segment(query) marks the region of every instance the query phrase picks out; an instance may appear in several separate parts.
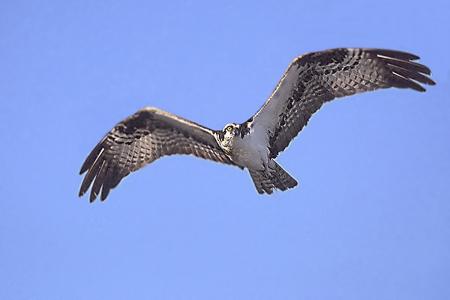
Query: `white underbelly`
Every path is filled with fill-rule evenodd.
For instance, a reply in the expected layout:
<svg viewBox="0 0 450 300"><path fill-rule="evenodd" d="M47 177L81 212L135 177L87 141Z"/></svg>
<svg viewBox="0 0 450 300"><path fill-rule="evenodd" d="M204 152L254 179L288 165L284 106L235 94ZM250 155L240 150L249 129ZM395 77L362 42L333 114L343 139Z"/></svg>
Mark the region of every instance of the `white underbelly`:
<svg viewBox="0 0 450 300"><path fill-rule="evenodd" d="M238 164L244 167L254 170L264 170L269 158L269 152L267 148L263 145L252 142L251 139L238 140L234 143L232 151L233 157L233 161Z"/></svg>

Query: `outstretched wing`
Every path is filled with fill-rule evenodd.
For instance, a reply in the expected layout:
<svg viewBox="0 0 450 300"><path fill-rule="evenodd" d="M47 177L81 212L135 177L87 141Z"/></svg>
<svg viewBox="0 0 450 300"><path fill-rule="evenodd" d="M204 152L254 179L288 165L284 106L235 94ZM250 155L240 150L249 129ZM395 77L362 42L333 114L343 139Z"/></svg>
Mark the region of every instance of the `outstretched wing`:
<svg viewBox="0 0 450 300"><path fill-rule="evenodd" d="M94 201L101 191L101 200L105 200L110 190L118 185L121 180L131 172L135 171L164 155L181 154L192 154L198 157L228 164L234 164L221 149L218 144L215 137L216 132L190 121L155 108L145 108L117 124L97 145L87 157L80 170L80 175L87 171L80 188L79 197L87 192L91 184L90 202Z"/></svg>
<svg viewBox="0 0 450 300"><path fill-rule="evenodd" d="M274 158L287 147L290 142L301 130L305 126L312 115L326 102L336 98L376 89L393 87L402 88L410 88L422 92L426 90L418 83L434 85L434 81L427 77L431 72L429 68L413 61L420 58L415 55L398 51L378 49L340 48L319 52L310 53L294 59L271 95L260 110L253 117L253 124L257 130L266 130L268 135L271 157Z"/></svg>

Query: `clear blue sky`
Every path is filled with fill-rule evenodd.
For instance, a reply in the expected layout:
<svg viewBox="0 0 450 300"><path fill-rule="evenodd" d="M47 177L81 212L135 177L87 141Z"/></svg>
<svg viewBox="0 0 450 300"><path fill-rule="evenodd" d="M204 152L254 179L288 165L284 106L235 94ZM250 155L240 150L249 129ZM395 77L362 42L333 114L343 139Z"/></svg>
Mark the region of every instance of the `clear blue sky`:
<svg viewBox="0 0 450 300"><path fill-rule="evenodd" d="M355 1L268 1L214 3L210 1L3 1L0 5L0 167L0 299L375 299L450 299L450 25L447 1L371 1L366 3ZM293 57L306 52L341 46L380 47L409 51L423 57L421 61L431 67L436 85L424 93L392 89L352 97L325 105L278 161L301 182L299 188L267 197L258 196L246 171L186 156L164 158L125 179L103 204L76 197L80 183L79 167L90 150L114 124L145 105L156 106L216 129L229 122L243 122L261 106Z"/></svg>

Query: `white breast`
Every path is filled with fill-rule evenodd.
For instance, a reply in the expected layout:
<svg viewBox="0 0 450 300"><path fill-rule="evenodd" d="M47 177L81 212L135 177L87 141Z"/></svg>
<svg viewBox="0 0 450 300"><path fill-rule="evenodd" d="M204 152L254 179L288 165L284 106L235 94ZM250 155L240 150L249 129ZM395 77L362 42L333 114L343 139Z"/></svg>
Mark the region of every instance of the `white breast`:
<svg viewBox="0 0 450 300"><path fill-rule="evenodd" d="M232 152L233 160L240 165L248 168L254 170L263 170L267 164L269 159L269 151L267 145L267 134L261 134L260 130L255 131L251 129L250 133L246 135L242 138L238 136L233 139Z"/></svg>

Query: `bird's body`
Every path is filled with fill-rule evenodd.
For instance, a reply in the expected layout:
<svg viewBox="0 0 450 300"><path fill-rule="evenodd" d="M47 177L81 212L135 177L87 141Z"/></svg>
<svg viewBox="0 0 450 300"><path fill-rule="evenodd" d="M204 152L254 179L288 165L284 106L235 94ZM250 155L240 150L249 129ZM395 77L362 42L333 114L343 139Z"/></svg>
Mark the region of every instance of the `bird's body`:
<svg viewBox="0 0 450 300"><path fill-rule="evenodd" d="M267 146L268 141L267 136L262 130L257 130L253 127L247 129L247 122L242 125L232 124L234 125L228 125L232 127L231 131L227 131L227 126L225 128L225 137L230 139L228 143L224 143L219 140L219 144L222 148L229 156L234 163L245 168L259 170L264 170L269 158L269 152ZM236 133L232 131L236 129Z"/></svg>
<svg viewBox="0 0 450 300"><path fill-rule="evenodd" d="M433 85L433 81L423 74L430 75L430 69L415 62L419 57L405 52L379 49L339 48L304 55L297 58L291 63L269 98L255 115L242 124L231 123L226 125L223 130L212 130L180 117L155 108L144 108L116 125L100 142L89 155L83 165L80 173L87 172L80 189L80 197L92 186L90 200L93 201L101 193L101 200L106 199L110 190L119 184L122 178L164 155L187 154L239 167L248 170L258 192L270 194L276 189L284 190L297 186L297 181L279 166L275 159L308 122L310 118L324 103L336 98L376 89L394 87L426 91L419 83Z"/></svg>

